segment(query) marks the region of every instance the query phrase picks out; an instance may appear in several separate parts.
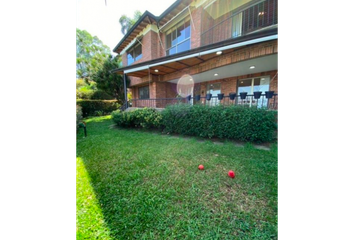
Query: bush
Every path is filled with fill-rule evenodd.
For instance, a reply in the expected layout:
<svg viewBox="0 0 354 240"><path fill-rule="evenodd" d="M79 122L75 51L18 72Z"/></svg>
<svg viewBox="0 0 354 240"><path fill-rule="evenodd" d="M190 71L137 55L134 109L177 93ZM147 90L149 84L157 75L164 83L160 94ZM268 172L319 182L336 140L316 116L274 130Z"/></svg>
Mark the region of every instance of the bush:
<svg viewBox="0 0 354 240"><path fill-rule="evenodd" d="M214 138L212 137L231 139L249 142L255 142L257 143L274 141L274 134L277 129L277 112L264 109L251 108L240 106L217 106L213 107L202 105L177 104L166 107L161 113L151 108L138 109L131 112L123 112L117 111L112 114L113 121L119 126L124 127L160 128L167 133L175 133L206 138Z"/></svg>
<svg viewBox="0 0 354 240"><path fill-rule="evenodd" d="M144 108L142 109L137 109L133 111L129 112L125 112L115 111L112 114L112 118L113 120L118 126L123 127L133 127L149 129L150 128L160 128L161 124L162 117L161 113L156 110L157 109L148 108Z"/></svg>
<svg viewBox="0 0 354 240"><path fill-rule="evenodd" d="M78 105L76 105L76 129L78 132L80 122L82 119L82 108Z"/></svg>
<svg viewBox="0 0 354 240"><path fill-rule="evenodd" d="M102 115L106 115L111 114L112 111L119 109L120 105L117 100L77 100L77 104L81 106L82 107L83 117L92 116Z"/></svg>
<svg viewBox="0 0 354 240"><path fill-rule="evenodd" d="M213 107L202 105L195 105L191 106L187 104L171 105L162 111L162 125L165 132L212 138L212 137L232 139L250 142L271 142L274 138L274 133L277 129L276 116L277 112L264 109L251 108L240 106L217 106Z"/></svg>
<svg viewBox="0 0 354 240"><path fill-rule="evenodd" d="M94 91L90 98L90 99L95 100L112 100L115 98L104 91L102 90L97 90L95 91Z"/></svg>

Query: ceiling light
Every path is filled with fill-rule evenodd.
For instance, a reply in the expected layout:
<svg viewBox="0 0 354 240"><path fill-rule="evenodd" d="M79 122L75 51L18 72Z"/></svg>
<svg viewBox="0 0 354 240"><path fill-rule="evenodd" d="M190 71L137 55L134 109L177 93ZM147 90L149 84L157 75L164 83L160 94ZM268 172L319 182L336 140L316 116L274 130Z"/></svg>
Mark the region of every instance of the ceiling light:
<svg viewBox="0 0 354 240"><path fill-rule="evenodd" d="M221 55L222 53L222 51L217 51L216 53L217 55Z"/></svg>
<svg viewBox="0 0 354 240"><path fill-rule="evenodd" d="M265 79L266 78L261 78L261 81L264 81Z"/></svg>
<svg viewBox="0 0 354 240"><path fill-rule="evenodd" d="M192 81L194 79L190 78L189 81Z"/></svg>
<svg viewBox="0 0 354 240"><path fill-rule="evenodd" d="M160 70L156 69L153 71L157 72Z"/></svg>
<svg viewBox="0 0 354 240"><path fill-rule="evenodd" d="M248 68L253 69L255 68L255 66L251 66Z"/></svg>
<svg viewBox="0 0 354 240"><path fill-rule="evenodd" d="M215 73L214 76L218 76L218 73Z"/></svg>

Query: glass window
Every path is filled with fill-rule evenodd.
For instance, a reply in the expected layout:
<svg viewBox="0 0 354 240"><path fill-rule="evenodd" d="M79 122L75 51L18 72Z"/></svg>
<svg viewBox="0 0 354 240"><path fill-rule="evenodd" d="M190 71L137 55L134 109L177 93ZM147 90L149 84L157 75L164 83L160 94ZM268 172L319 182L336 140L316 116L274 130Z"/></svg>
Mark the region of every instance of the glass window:
<svg viewBox="0 0 354 240"><path fill-rule="evenodd" d="M166 54L169 55L185 51L190 49L190 38L191 32L190 34L191 29L190 26L190 22L189 20L186 22L182 22L178 24L171 30L169 34L166 35Z"/></svg>
<svg viewBox="0 0 354 240"><path fill-rule="evenodd" d="M190 39L188 39L188 40L181 43L182 44L177 45L177 52L182 52L186 51L190 49Z"/></svg>
<svg viewBox="0 0 354 240"><path fill-rule="evenodd" d="M127 55L128 61L128 65L129 65L138 60L142 58L142 47L140 43L138 43L138 44L134 46L128 51Z"/></svg>
<svg viewBox="0 0 354 240"><path fill-rule="evenodd" d="M242 92L247 92L247 96L249 96L244 100L238 99L238 103L240 104L244 104L246 102L250 104L250 106L252 105L256 105L259 107L266 106L268 100L263 96L260 101L255 100L252 96L253 96L254 92L262 92L263 95L267 91L269 91L269 85L270 81L269 77L256 77L258 78L247 79L243 79L238 81L237 89L237 93L238 95Z"/></svg>
<svg viewBox="0 0 354 240"><path fill-rule="evenodd" d="M212 96L211 100L207 101L206 102L207 105L214 106L218 105L220 102L216 96L221 93L221 83L214 83L212 84L208 84L207 87L207 92L208 94L212 94Z"/></svg>
<svg viewBox="0 0 354 240"><path fill-rule="evenodd" d="M139 99L149 99L149 86L144 86L146 87L140 87L139 90Z"/></svg>

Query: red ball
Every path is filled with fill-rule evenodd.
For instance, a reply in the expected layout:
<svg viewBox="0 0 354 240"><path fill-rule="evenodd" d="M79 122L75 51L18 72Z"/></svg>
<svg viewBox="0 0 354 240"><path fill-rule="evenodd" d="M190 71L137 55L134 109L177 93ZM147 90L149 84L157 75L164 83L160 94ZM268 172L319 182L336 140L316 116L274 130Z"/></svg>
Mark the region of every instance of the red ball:
<svg viewBox="0 0 354 240"><path fill-rule="evenodd" d="M200 170L204 170L204 166L203 165L199 165L198 168Z"/></svg>
<svg viewBox="0 0 354 240"><path fill-rule="evenodd" d="M229 177L234 178L235 176L235 174L231 169L228 173Z"/></svg>

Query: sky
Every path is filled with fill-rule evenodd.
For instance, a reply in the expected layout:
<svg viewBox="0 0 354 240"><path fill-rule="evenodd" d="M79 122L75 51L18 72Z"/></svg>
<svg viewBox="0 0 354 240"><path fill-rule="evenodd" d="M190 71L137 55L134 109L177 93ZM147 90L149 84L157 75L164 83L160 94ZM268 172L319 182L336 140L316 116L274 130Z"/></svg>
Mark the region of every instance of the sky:
<svg viewBox="0 0 354 240"><path fill-rule="evenodd" d="M139 10L143 13L147 10L153 14L158 16L177 0L106 0L107 4L105 6L105 0L76 0L76 27L82 30L88 31L92 36L96 36L106 45L112 50L119 42L123 37L121 31L121 27L119 23L119 18L124 14L132 18L134 14L134 11Z"/></svg>

